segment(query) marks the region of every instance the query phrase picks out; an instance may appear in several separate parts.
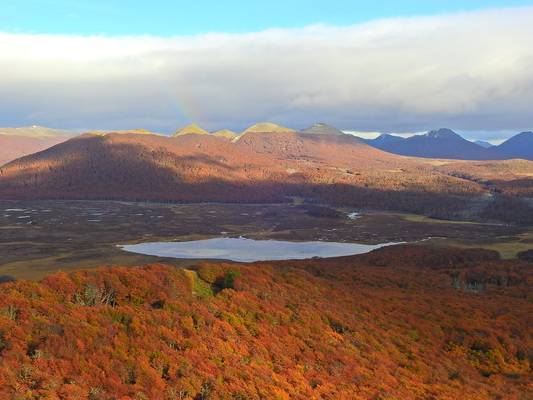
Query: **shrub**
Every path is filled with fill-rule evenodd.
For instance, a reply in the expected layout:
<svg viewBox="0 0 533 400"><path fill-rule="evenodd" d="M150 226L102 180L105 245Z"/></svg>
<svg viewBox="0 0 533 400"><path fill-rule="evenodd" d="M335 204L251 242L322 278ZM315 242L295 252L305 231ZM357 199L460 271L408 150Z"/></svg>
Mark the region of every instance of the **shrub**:
<svg viewBox="0 0 533 400"><path fill-rule="evenodd" d="M82 291L75 293L73 301L78 304L84 306L94 306L102 304L109 305L113 306L116 305L116 294L114 290L106 286L103 288L98 288L90 284L87 284Z"/></svg>
<svg viewBox="0 0 533 400"><path fill-rule="evenodd" d="M15 278L9 275L0 275L0 284L5 283L12 282L16 280Z"/></svg>
<svg viewBox="0 0 533 400"><path fill-rule="evenodd" d="M528 249L530 250L523 251L519 253L517 255L520 260L528 262L533 263L533 249Z"/></svg>
<svg viewBox="0 0 533 400"><path fill-rule="evenodd" d="M19 318L20 310L12 305L9 305L9 306L1 310L0 311L0 315L3 315L10 319L10 320L15 321Z"/></svg>
<svg viewBox="0 0 533 400"><path fill-rule="evenodd" d="M4 334L3 332L0 332L0 354L8 347L7 342L5 339Z"/></svg>
<svg viewBox="0 0 533 400"><path fill-rule="evenodd" d="M238 271L230 270L225 273L222 287L225 289L231 288L232 290L234 287L235 279L239 277L240 276L240 272Z"/></svg>

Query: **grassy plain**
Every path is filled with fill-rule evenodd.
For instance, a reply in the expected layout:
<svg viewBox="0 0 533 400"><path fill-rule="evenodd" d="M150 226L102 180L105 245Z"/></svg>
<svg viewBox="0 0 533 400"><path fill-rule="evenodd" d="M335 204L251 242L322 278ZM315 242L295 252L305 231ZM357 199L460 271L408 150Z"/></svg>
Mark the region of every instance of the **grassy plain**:
<svg viewBox="0 0 533 400"><path fill-rule="evenodd" d="M359 219L349 219L348 214L354 209L339 209L337 216L315 216L305 204L248 205L244 204L170 204L91 201L0 201L0 275L9 275L19 279L38 279L58 270L66 271L112 265L130 266L161 262L184 267L197 263L197 260L180 260L138 255L120 250L116 245L152 241L182 241L222 236L237 237L242 235L254 239L309 240L368 243L424 241L426 245L454 245L462 247L483 247L500 251L505 258L513 258L517 252L533 247L533 230L511 226L440 220L414 215L377 212L365 212Z"/></svg>

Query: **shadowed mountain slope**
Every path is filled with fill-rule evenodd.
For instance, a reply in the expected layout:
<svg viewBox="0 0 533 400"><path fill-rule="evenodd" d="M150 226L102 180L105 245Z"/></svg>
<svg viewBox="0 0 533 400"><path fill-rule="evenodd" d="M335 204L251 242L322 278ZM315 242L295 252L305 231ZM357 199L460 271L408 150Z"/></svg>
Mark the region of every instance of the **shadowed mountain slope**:
<svg viewBox="0 0 533 400"><path fill-rule="evenodd" d="M523 132L516 135L499 145L495 147L495 150L504 157L515 158L520 158L524 159L533 160L533 132Z"/></svg>
<svg viewBox="0 0 533 400"><path fill-rule="evenodd" d="M487 149L469 141L449 129L440 129L421 135L415 135L405 139L391 135L382 135L375 139L365 141L370 145L392 153L408 156L431 158L456 159L465 160L478 160L499 159L504 158L491 149Z"/></svg>
<svg viewBox="0 0 533 400"><path fill-rule="evenodd" d="M388 152L401 155L429 158L466 160L494 160L519 158L533 161L533 132L525 132L518 134L498 146L494 146L487 142L481 141L470 142L449 129L440 129L420 135L416 135L406 138L388 134L382 134L378 138L364 140L365 143Z"/></svg>
<svg viewBox="0 0 533 400"><path fill-rule="evenodd" d="M364 140L365 142L366 143L378 148L383 149L389 146L391 146L395 144L403 142L406 139L402 137L389 134L381 134L381 135L374 139L368 139Z"/></svg>
<svg viewBox="0 0 533 400"><path fill-rule="evenodd" d="M0 196L4 198L71 198L146 199L150 200L256 202L283 201L292 196L301 196L318 200L350 204L364 204L380 206L386 202L396 206L421 203L428 194L471 196L483 193L483 188L476 183L449 176L434 170L433 166L383 152L366 145L350 135L330 136L279 132L261 134L249 133L242 135L238 141L232 142L210 135L187 135L171 138L162 136L129 134L83 135L39 153L11 162L0 170ZM405 201L398 201L398 197L405 197Z"/></svg>
<svg viewBox="0 0 533 400"><path fill-rule="evenodd" d="M481 140L476 140L472 142L484 148L491 148L495 146L489 142Z"/></svg>

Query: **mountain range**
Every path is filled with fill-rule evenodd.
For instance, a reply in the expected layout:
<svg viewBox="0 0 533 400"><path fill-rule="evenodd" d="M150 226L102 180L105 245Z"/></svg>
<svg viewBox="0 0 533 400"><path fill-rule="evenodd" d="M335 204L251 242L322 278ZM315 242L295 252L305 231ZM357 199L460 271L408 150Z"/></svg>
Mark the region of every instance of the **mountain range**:
<svg viewBox="0 0 533 400"><path fill-rule="evenodd" d="M357 138L359 141L384 151L400 155L429 158L472 160L494 160L519 158L533 160L533 132L523 132L496 146L484 141L471 142L449 129L440 129L407 138L390 134L382 134L374 139ZM0 166L17 158L43 150L77 135L77 132L36 126L17 128L0 128ZM248 133L281 133L296 132L298 131L269 122L263 122L251 126L240 133L227 129L210 132L195 124L191 124L177 130L172 136L197 135L206 135L218 137L233 141ZM339 136L346 135L343 131L324 123L317 123L298 132L306 135ZM111 131L115 134L137 134L166 136L143 129ZM105 131L92 131L91 134L105 135L111 132Z"/></svg>
<svg viewBox="0 0 533 400"><path fill-rule="evenodd" d="M519 134L512 137L498 146L496 146L496 150L505 157L520 158L526 159L533 160L533 132L523 132Z"/></svg>
<svg viewBox="0 0 533 400"><path fill-rule="evenodd" d="M249 133L263 133L286 132L294 132L294 130L269 122L262 122L250 126L239 134L228 129L222 129L214 132L210 132L193 123L177 130L172 136L180 136L193 134L198 135L210 135L225 138L231 140L235 139L240 136Z"/></svg>
<svg viewBox="0 0 533 400"><path fill-rule="evenodd" d="M505 164L481 163L474 166L466 161L461 164L441 162L437 165L420 158L403 157L374 148L349 134L328 134L329 130L319 127L323 134L295 132L275 125L258 125L232 140L210 134L192 132L172 137L142 133L89 133L68 140L43 151L17 159L0 168L0 197L4 199L101 199L200 202L282 202L294 197L301 197L311 201L371 208L425 213L445 217L464 208L471 199L485 195L494 190L529 196L533 191L531 176L533 162L510 161ZM262 132L273 128L275 132Z"/></svg>
<svg viewBox="0 0 533 400"><path fill-rule="evenodd" d="M493 144L487 141L480 140L476 140L472 142L482 147L486 148L490 148L494 146Z"/></svg>
<svg viewBox="0 0 533 400"><path fill-rule="evenodd" d="M37 126L29 126L31 127L9 128L0 128L0 166L14 159L43 150L68 139L76 134L75 132L53 129Z"/></svg>
<svg viewBox="0 0 533 400"><path fill-rule="evenodd" d="M22 127L11 128L13 127L0 127L0 134L11 136L39 138L66 137L70 137L78 134L74 131L67 130L50 128L36 125L32 126Z"/></svg>
<svg viewBox="0 0 533 400"><path fill-rule="evenodd" d="M388 134L383 134L375 139L363 139L367 144L385 151L401 155L428 158L474 160L491 160L519 158L533 160L533 132L523 132L511 138L499 145L494 146L487 142L472 142L465 139L450 129L438 129L427 133L406 138Z"/></svg>
<svg viewBox="0 0 533 400"><path fill-rule="evenodd" d="M187 134L171 137L148 135L111 133L106 135L86 134L52 147L42 152L21 158L5 165L0 171L0 192L4 198L9 193L15 197L143 198L157 200L196 201L279 201L285 196L301 194L307 190L323 193L332 189L334 184L348 188L393 188L428 187L430 182L445 178L432 171L429 167L419 171L419 164L368 146L352 136L307 135L295 132L249 132L242 134L236 142L206 134ZM447 188L461 187L460 191L478 191L477 184L466 183L465 185L446 185ZM452 181L458 178L446 178Z"/></svg>

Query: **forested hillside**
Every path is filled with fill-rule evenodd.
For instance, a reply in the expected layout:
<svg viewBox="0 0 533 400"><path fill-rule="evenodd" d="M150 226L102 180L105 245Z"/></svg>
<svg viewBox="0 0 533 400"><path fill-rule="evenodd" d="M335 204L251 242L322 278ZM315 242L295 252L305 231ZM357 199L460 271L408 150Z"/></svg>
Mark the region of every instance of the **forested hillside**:
<svg viewBox="0 0 533 400"><path fill-rule="evenodd" d="M533 307L531 301L532 263L499 260L495 252L480 250L429 249L424 247L396 246L365 255L338 259L246 264L205 264L188 271L158 264L141 268L118 268L55 274L39 282L20 281L0 284L0 397L8 399L28 398L73 399L400 399L530 399L533 395L531 382Z"/></svg>
<svg viewBox="0 0 533 400"><path fill-rule="evenodd" d="M506 196L532 197L533 162L524 160L485 162L431 161L394 155L371 147L348 135L314 135L291 132L248 132L234 141L211 135L186 134L175 137L136 133L86 134L36 154L18 159L0 169L0 199L93 199L253 203L285 202L299 196L307 201L354 207L417 213L443 218L480 217L479 211L489 205L488 195L498 193L506 203ZM505 215L505 221L522 221L521 215ZM519 200L520 207L530 214L531 206Z"/></svg>

